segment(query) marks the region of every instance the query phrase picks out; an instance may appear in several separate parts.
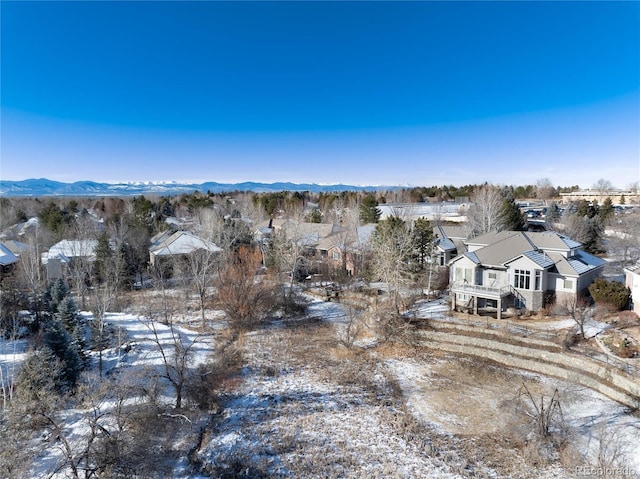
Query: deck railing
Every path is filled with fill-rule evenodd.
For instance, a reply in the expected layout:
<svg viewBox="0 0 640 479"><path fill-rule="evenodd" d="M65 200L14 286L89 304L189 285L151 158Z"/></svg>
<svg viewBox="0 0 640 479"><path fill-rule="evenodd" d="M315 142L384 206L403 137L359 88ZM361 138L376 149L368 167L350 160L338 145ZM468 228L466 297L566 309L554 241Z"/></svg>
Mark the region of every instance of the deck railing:
<svg viewBox="0 0 640 479"><path fill-rule="evenodd" d="M487 286L456 282L451 285L451 291L457 293L463 293L475 295L480 295L486 297L506 297L513 293L510 286L499 287L489 287Z"/></svg>

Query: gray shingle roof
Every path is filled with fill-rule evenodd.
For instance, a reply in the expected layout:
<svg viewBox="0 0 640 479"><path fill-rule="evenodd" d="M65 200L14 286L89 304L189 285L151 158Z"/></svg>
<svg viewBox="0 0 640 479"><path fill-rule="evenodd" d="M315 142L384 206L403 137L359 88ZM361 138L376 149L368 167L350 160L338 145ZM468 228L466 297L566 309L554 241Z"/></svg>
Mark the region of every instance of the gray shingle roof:
<svg viewBox="0 0 640 479"><path fill-rule="evenodd" d="M525 233L536 246L540 249L549 250L568 251L582 246L582 244L556 232L548 231L546 232L529 232Z"/></svg>
<svg viewBox="0 0 640 479"><path fill-rule="evenodd" d="M475 251L476 254L482 264L489 266L501 266L505 263L533 249L532 245L526 237L520 232L502 232L503 234L494 234L495 242L492 243Z"/></svg>
<svg viewBox="0 0 640 479"><path fill-rule="evenodd" d="M203 239L187 231L177 231L161 241L153 243L149 250L154 256L169 256L179 254L189 254L199 249L214 252L222 251L219 247L213 243Z"/></svg>
<svg viewBox="0 0 640 479"><path fill-rule="evenodd" d="M546 269L554 266L560 274L574 276L583 274L603 265L605 261L578 249L574 256L568 256L572 251L580 247L580 243L556 232L525 232L504 231L500 232L493 232L468 240L467 244L478 247L473 253L466 253L467 257L476 263L491 267L499 267L519 257L524 256L535 262L542 268Z"/></svg>

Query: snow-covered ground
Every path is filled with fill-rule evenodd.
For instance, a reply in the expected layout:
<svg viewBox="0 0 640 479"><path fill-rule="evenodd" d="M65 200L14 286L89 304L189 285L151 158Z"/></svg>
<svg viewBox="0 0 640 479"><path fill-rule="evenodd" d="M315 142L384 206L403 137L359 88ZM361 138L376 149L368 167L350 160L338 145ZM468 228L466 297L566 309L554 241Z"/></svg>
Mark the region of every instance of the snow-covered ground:
<svg viewBox="0 0 640 479"><path fill-rule="evenodd" d="M198 427L189 426L182 459L177 459L172 475L181 479L242 475L249 477L554 477L574 477L574 472L556 464L532 466L509 444L494 439L506 434L506 420L512 399L523 382L539 395L549 395L557 388L560 392L562 410L578 452L584 456L574 465L592 466L604 443L615 445L629 471L640 472L640 418L602 395L566 382L450 356L405 347L374 347L371 332L360 330L353 347L345 338L348 327L354 323L354 311L344 304L312 300L306 317L280 320L242 336L241 345L244 365L237 383L223 393L221 413L210 416L206 432L196 452L198 468L187 460L187 453L197 442ZM159 343L169 355L176 337L194 349L189 366L205 363L215 349L220 327L203 335L193 326L168 326L133 314L111 313L105 318L115 329L118 339L116 346L103 352L103 371L163 366ZM42 452L30 470L31 477L67 478L68 470L54 472L63 457L59 442L42 442ZM61 414L67 434L80 447L87 432L87 410L70 409ZM6 370L9 364L18 364L25 356L26 341L0 343L0 365ZM448 307L444 301L423 302L415 313L418 318L443 319ZM572 327L574 322L558 321L552 327ZM105 399L100 405L104 411L115 405ZM171 403L171 390L167 387L165 402Z"/></svg>

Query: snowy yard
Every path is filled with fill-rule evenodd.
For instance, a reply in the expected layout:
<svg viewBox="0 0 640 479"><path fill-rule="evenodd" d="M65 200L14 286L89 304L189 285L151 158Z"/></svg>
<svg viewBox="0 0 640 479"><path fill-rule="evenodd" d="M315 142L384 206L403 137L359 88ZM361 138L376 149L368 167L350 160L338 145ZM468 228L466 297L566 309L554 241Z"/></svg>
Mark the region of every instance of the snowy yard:
<svg viewBox="0 0 640 479"><path fill-rule="evenodd" d="M176 410L166 416L171 453L164 458L172 462L167 477L188 478L221 477L343 477L347 478L428 477L575 477L576 468L596 464L597 455L605 456L604 444L610 444L629 471L640 471L640 417L593 391L565 382L478 361L406 346L376 343L369 332L363 329L352 346L344 340L346 329L355 321L353 310L340 303L313 300L305 317L276 320L237 339L243 363L237 377L220 392L220 410L199 413ZM189 368L206 363L224 338L224 327L219 323L204 334L190 326L168 326L133 314L113 313L106 317L119 338L116 346L103 352L104 373L163 367L162 352L172 355L176 342L192 347ZM547 462L531 460L533 453L520 445L514 420L514 397L524 382L536 397L549 397L558 390L573 456ZM69 478L69 470L64 467L64 451L59 441L41 441L42 451L29 469L31 477ZM88 431L87 410L69 409L60 414L72 446L81 449ZM5 375L24 358L25 342L0 342L0 360ZM447 309L444 302L422 303L415 316L436 319ZM174 397L166 382L158 398L169 407ZM119 406L114 398L98 403L102 412Z"/></svg>

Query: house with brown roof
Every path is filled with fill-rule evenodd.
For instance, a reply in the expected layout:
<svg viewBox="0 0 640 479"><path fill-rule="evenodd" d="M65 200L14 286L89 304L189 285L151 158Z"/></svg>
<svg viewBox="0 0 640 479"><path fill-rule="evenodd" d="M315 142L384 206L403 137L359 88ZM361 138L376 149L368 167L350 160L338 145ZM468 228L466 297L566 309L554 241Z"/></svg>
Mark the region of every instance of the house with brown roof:
<svg viewBox="0 0 640 479"><path fill-rule="evenodd" d="M370 254L370 240L375 228L375 224L367 224L356 228L355 230L341 231L330 235L319 242L317 249L321 256L325 258L329 269L338 270L344 270L350 275L358 275L363 271L367 260Z"/></svg>
<svg viewBox="0 0 640 479"><path fill-rule="evenodd" d="M450 260L450 285L452 309L463 309L477 313L482 308L496 311L498 317L510 307L535 311L545 306L545 298L554 295L558 301L568 296L576 296L586 289L594 279L601 275L605 261L582 250L580 243L556 232L529 232L504 231L496 233L489 233L464 241L468 251Z"/></svg>
<svg viewBox="0 0 640 479"><path fill-rule="evenodd" d="M277 235L292 243L303 257L306 264L306 268L310 273L325 275L336 270L345 270L351 275L358 274L363 268L363 264L368 253L368 244L375 225L366 225L353 229L346 229L334 223L321 223L303 222L292 219L272 219L258 225L254 232L255 239L261 243Z"/></svg>

